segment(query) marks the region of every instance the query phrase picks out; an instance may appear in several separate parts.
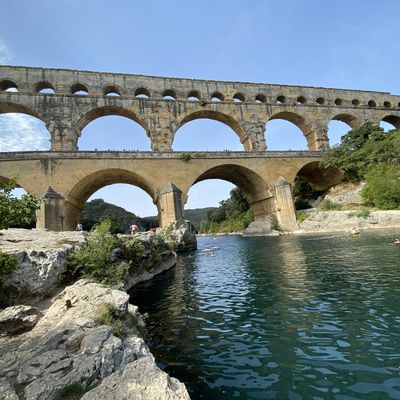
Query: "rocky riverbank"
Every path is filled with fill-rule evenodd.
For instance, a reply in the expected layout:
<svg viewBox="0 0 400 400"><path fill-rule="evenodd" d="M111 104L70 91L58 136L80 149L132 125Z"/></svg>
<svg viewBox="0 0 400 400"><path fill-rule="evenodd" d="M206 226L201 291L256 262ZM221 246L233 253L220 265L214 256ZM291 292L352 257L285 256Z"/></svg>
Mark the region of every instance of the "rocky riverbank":
<svg viewBox="0 0 400 400"><path fill-rule="evenodd" d="M116 286L103 285L83 278L63 289L59 287L59 278L66 270L66 257L74 251L87 245L87 234L79 232L66 232L60 233L11 229L6 231L0 231L0 251L14 256L17 261L16 268L10 273L0 275L0 291L3 295L3 306L17 304L0 311L0 398L12 400L19 399L61 399L68 398L103 399L190 399L183 384L158 369L152 356L143 339L144 323L135 306L129 304L129 297L123 289L128 290L139 281L146 280L176 264L176 254L162 236L151 233L139 234L132 237L124 235L118 237L117 245L112 251L112 263L122 262L133 267L127 269L120 284ZM176 241L174 249L196 248L196 236L180 225L178 233L169 228L164 236Z"/></svg>

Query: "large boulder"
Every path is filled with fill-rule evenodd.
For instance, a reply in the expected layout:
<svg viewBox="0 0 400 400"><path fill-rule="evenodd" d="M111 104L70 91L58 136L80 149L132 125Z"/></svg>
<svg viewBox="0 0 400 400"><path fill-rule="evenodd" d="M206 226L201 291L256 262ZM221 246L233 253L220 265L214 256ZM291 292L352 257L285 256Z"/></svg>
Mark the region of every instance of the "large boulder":
<svg viewBox="0 0 400 400"><path fill-rule="evenodd" d="M83 245L86 241L86 237L84 233L80 232L52 232L40 230L16 229L0 230L0 251L9 254L14 255L17 261L17 266L15 270L6 275L0 276L0 307L10 305L15 298L26 295L30 296L35 295L41 296L48 295L54 292L57 286L57 280L59 275L65 271L65 259L75 248Z"/></svg>
<svg viewBox="0 0 400 400"><path fill-rule="evenodd" d="M43 314L36 308L32 306L18 305L20 306L15 306L9 307L0 312L0 335L12 335L26 331L32 329L37 323Z"/></svg>
<svg viewBox="0 0 400 400"><path fill-rule="evenodd" d="M183 221L182 220L173 222L166 227L157 230L157 234L164 238L167 244L176 251L179 252L192 251L197 249L197 244L196 233L194 228L192 224L188 221Z"/></svg>
<svg viewBox="0 0 400 400"><path fill-rule="evenodd" d="M135 306L129 304L129 297L125 292L117 290L86 280L80 280L59 294L43 317L31 331L10 339L0 339L0 369L2 376L0 383L0 392L4 398L15 399L15 392L13 388L17 387L21 398L33 400L47 400L67 393L70 388L77 388L83 391L91 390L93 386L101 384L104 379L118 371L124 377L124 370L138 359L146 358L145 364L150 363L148 369L155 371L146 384L149 392L160 390L151 386L160 384L159 376L165 374L158 370L140 333L144 324ZM125 395L137 383L131 382L118 390L118 397L114 396L114 400L123 399ZM175 397L167 395L158 399L179 399L188 397ZM180 393L185 391L183 384ZM170 379L165 375L164 380Z"/></svg>

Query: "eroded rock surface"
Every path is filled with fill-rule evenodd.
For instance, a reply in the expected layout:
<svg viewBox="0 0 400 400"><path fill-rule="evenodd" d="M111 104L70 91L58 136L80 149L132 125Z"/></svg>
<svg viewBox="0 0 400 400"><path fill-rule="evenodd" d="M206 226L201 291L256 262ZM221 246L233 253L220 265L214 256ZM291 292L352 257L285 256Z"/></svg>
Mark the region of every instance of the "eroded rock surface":
<svg viewBox="0 0 400 400"><path fill-rule="evenodd" d="M163 237L165 241L169 244L178 252L192 251L197 249L197 244L196 233L192 224L188 221L177 221L172 223L166 227L158 230L157 233Z"/></svg>
<svg viewBox="0 0 400 400"><path fill-rule="evenodd" d="M0 312L0 335L13 335L25 331L32 329L37 323L42 315L42 313L36 308L31 306L20 305L16 306L9 307Z"/></svg>
<svg viewBox="0 0 400 400"><path fill-rule="evenodd" d="M123 399L127 398L166 399L189 399L184 385L171 378L157 368L147 346L139 334L140 327L144 326L136 307L129 303L129 296L124 292L85 280L81 280L68 287L55 298L53 303L39 322L32 330L17 337L0 339L0 369L2 376L0 383L0 393L3 398L12 399L23 398L31 400L44 400L51 399L64 388L76 383L87 389L93 385L102 384L106 377L111 376L110 380L104 381L106 394L113 379L117 379L121 386L113 397L104 397L100 395L85 398L101 398ZM115 326L96 324L100 304L110 304L117 312L126 333L120 337L116 337L117 331ZM143 393L153 393L156 397L144 397L136 396L136 392ZM135 361L144 357L145 361L135 365ZM18 388L19 397L14 397L18 394L14 388ZM129 381L138 378L138 382ZM132 397L127 397L128 393L132 393ZM90 396L90 390L86 396Z"/></svg>
<svg viewBox="0 0 400 400"><path fill-rule="evenodd" d="M58 275L65 271L65 259L76 247L82 245L86 242L85 234L81 232L52 232L40 230L16 229L0 230L0 251L14 255L17 261L17 268L12 273L5 275L0 278L0 307L10 304L9 300L22 294L39 295L38 296L51 294L56 288Z"/></svg>

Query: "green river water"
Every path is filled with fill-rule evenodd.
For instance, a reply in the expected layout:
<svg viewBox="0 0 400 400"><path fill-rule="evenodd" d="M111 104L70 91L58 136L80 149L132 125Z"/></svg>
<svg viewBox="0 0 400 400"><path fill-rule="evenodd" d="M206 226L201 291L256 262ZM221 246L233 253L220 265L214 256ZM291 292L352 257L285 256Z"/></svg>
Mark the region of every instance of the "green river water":
<svg viewBox="0 0 400 400"><path fill-rule="evenodd" d="M149 344L161 368L186 384L192 399L226 400L237 399L310 399L314 400L327 399L400 399L400 246L392 243L400 231L376 231L355 236L344 234L250 238L235 236L198 238L198 251L179 256L179 264L171 270L135 287L132 296L132 303L137 304L141 312L148 312Z"/></svg>

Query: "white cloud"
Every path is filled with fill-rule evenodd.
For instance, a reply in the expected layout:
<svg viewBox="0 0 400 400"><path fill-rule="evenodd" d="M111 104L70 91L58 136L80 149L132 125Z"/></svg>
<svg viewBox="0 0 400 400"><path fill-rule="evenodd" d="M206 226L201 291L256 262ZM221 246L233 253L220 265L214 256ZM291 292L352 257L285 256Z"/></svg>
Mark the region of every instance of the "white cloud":
<svg viewBox="0 0 400 400"><path fill-rule="evenodd" d="M14 57L8 48L5 42L0 38L0 65L3 64L10 64Z"/></svg>
<svg viewBox="0 0 400 400"><path fill-rule="evenodd" d="M50 134L42 121L28 115L15 113L14 113L0 115L0 151L4 152L9 151L23 151L46 150L50 148Z"/></svg>

